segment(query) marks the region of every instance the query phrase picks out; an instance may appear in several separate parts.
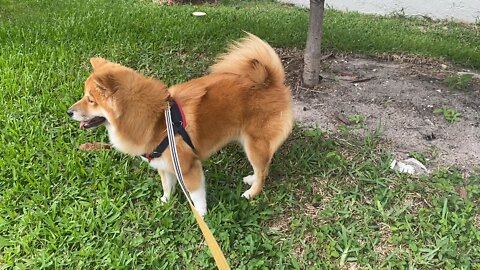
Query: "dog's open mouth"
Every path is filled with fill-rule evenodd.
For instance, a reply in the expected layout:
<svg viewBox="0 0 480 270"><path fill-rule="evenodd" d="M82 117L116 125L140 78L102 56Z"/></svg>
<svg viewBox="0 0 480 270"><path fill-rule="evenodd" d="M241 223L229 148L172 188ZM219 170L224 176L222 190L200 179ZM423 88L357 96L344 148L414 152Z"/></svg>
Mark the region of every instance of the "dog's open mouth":
<svg viewBox="0 0 480 270"><path fill-rule="evenodd" d="M86 121L81 121L80 124L80 128L83 129L88 129L96 127L102 124L107 120L105 119L107 118L98 116Z"/></svg>

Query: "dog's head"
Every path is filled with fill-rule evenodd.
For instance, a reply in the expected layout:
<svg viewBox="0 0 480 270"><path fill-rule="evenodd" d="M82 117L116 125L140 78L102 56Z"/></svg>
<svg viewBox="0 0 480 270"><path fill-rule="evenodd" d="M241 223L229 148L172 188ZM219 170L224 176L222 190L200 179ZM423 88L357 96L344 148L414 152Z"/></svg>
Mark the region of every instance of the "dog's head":
<svg viewBox="0 0 480 270"><path fill-rule="evenodd" d="M154 128L158 121L158 117L163 115L163 111L169 96L166 86L160 81L150 78L145 77L129 68L106 60L102 58L91 58L90 62L93 68L93 71L85 82L84 96L67 110L67 114L74 120L80 121L80 128L85 129L91 129L104 124L108 127L113 127L108 131L114 131L116 135L120 135L124 139L137 144L141 144L148 136L153 136Z"/></svg>
<svg viewBox="0 0 480 270"><path fill-rule="evenodd" d="M117 64L108 61L102 58L91 58L90 61L94 70L85 82L84 96L67 110L67 114L74 120L80 121L80 128L85 129L94 128L106 123L112 122L115 115L114 105L112 99L122 82L126 80L132 80L134 72L127 68Z"/></svg>

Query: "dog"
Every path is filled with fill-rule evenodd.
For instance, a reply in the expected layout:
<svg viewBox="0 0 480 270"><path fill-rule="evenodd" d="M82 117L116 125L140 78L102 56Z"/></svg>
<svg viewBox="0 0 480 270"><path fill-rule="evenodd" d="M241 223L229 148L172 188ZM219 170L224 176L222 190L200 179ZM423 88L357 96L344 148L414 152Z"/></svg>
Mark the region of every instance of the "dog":
<svg viewBox="0 0 480 270"><path fill-rule="evenodd" d="M72 119L80 121L80 129L91 129L102 125L106 127L112 147L126 154L143 157L160 174L163 190L162 202L168 202L176 184L176 178L171 157L167 143L162 152L154 152L165 141L166 135L165 111L170 104L177 109L177 130L181 136L175 137L179 159L186 187L197 211L203 217L207 212L206 190L205 177L201 162L229 143L240 142L253 169L253 174L243 178L243 182L251 186L241 195L248 199L257 195L262 191L273 155L291 133L293 124L292 96L290 88L285 85L285 73L280 59L271 46L253 34L247 33L246 37L231 44L227 52L219 56L217 60L209 69L209 73L202 77L169 87L160 81L146 77L125 66L97 57L89 59L94 70L85 81L84 96L66 111Z"/></svg>

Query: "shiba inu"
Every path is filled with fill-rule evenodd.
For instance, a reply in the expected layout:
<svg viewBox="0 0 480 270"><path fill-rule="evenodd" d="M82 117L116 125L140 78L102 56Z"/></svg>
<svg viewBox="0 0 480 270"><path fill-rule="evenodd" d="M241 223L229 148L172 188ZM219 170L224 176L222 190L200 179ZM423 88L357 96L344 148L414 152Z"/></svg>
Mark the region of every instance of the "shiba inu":
<svg viewBox="0 0 480 270"><path fill-rule="evenodd" d="M170 152L163 150L168 149L168 140L165 146L166 130L164 111L170 103L177 114L178 134L175 138L180 162L186 186L196 209L203 216L207 211L205 178L201 161L205 159L230 142L239 142L243 147L247 157L253 168L253 174L243 178L243 182L251 186L241 195L248 199L258 195L263 188L270 164L274 154L291 132L293 123L292 98L290 88L284 84L284 69L278 56L268 44L252 34L248 34L245 38L231 45L229 50L218 58L216 62L210 67L208 75L169 87L160 81L146 77L129 68L101 58L91 58L90 62L93 68L91 75L86 79L83 98L70 107L67 112L71 118L80 122L80 128L89 129L105 125L113 148L130 155L142 156L160 173L163 190L162 201L166 202L170 197L176 183Z"/></svg>

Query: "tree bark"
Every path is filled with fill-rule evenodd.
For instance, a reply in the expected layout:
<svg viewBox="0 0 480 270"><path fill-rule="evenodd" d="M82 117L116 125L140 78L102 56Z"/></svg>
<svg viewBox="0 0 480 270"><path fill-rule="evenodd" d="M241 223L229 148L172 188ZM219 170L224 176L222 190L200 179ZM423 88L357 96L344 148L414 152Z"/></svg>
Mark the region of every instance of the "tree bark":
<svg viewBox="0 0 480 270"><path fill-rule="evenodd" d="M322 38L323 26L323 22L324 8L325 0L310 0L310 12L309 27L307 39L306 47L304 55L304 62L303 81L306 86L311 87L315 86L319 83L320 71L321 42Z"/></svg>

